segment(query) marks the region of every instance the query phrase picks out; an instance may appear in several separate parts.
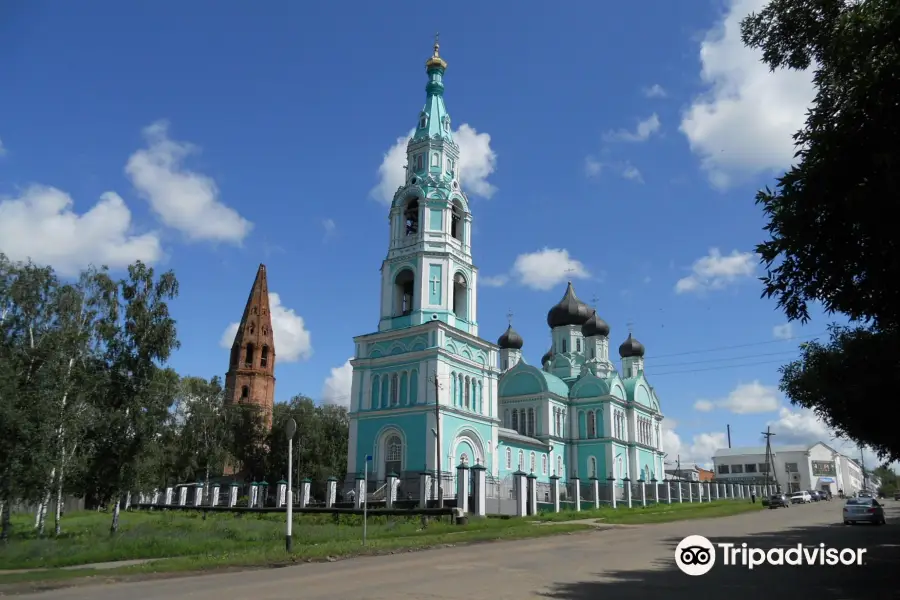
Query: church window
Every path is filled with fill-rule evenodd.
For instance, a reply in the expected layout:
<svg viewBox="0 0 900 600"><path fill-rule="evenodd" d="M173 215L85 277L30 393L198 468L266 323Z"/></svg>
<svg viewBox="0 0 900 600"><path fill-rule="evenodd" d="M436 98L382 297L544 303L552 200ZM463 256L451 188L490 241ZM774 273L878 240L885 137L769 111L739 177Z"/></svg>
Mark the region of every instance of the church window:
<svg viewBox="0 0 900 600"><path fill-rule="evenodd" d="M579 354L582 350L581 340L580 339L576 339L576 352L579 352Z"/></svg>
<svg viewBox="0 0 900 600"><path fill-rule="evenodd" d="M261 349L260 361L260 365L263 369L267 367L269 351L269 347L267 345L263 345Z"/></svg>
<svg viewBox="0 0 900 600"><path fill-rule="evenodd" d="M518 431L518 411L517 409L513 409L512 414L511 429L515 431Z"/></svg>
<svg viewBox="0 0 900 600"><path fill-rule="evenodd" d="M588 411L587 416L587 438L596 438L596 426L595 415L594 411Z"/></svg>
<svg viewBox="0 0 900 600"><path fill-rule="evenodd" d="M524 456L524 451L519 449L518 454L518 470L520 471L524 471L525 467Z"/></svg>
<svg viewBox="0 0 900 600"><path fill-rule="evenodd" d="M504 359L503 364L503 370L508 370L509 366L509 362L508 359Z"/></svg>
<svg viewBox="0 0 900 600"><path fill-rule="evenodd" d="M591 456L588 460L588 469L589 477L593 478L597 478L597 462L595 457Z"/></svg>
<svg viewBox="0 0 900 600"><path fill-rule="evenodd" d="M415 170L418 171L422 171L424 168L424 154L418 154L415 158Z"/></svg>
<svg viewBox="0 0 900 600"><path fill-rule="evenodd" d="M238 363L239 359L240 350L239 346L233 346L231 350L230 363L231 366L236 367Z"/></svg>
<svg viewBox="0 0 900 600"><path fill-rule="evenodd" d="M566 353L567 351L567 344L566 340L562 340L561 343L561 351L562 353Z"/></svg>
<svg viewBox="0 0 900 600"><path fill-rule="evenodd" d="M268 334L268 328L267 326L263 326L262 329L262 334L263 336L267 336Z"/></svg>
<svg viewBox="0 0 900 600"><path fill-rule="evenodd" d="M511 470L512 466L512 452L511 448L507 448L506 451L506 468Z"/></svg>
<svg viewBox="0 0 900 600"><path fill-rule="evenodd" d="M592 359L595 358L595 353L594 348L591 348L590 351L590 356Z"/></svg>
<svg viewBox="0 0 900 600"><path fill-rule="evenodd" d="M393 374L391 377L391 406L398 406L399 404L400 391L399 386L399 378L397 374Z"/></svg>
<svg viewBox="0 0 900 600"><path fill-rule="evenodd" d="M467 282L462 273L455 273L453 285L453 311L457 318L464 320L468 318L467 312L468 296L468 291Z"/></svg>
<svg viewBox="0 0 900 600"><path fill-rule="evenodd" d="M542 455L542 461L541 459L542 469L542 473L543 475L547 475L548 467L548 460L546 455Z"/></svg>
<svg viewBox="0 0 900 600"><path fill-rule="evenodd" d="M385 445L385 475L392 472L399 474L402 469L402 461L403 447L401 438L397 434L392 434L387 438Z"/></svg>
<svg viewBox="0 0 900 600"><path fill-rule="evenodd" d="M462 227L463 229L463 214L461 205L458 200L454 200L452 207L451 218L451 236L455 239L462 241L463 237Z"/></svg>
<svg viewBox="0 0 900 600"><path fill-rule="evenodd" d="M529 408L527 415L527 428L526 435L533 436L535 432L535 408Z"/></svg>
<svg viewBox="0 0 900 600"><path fill-rule="evenodd" d="M412 271L408 269L403 269L396 277L394 282L395 292L395 314L400 315L406 315L411 314L413 307L414 297L415 277Z"/></svg>
<svg viewBox="0 0 900 600"><path fill-rule="evenodd" d="M424 114L420 116L419 127L423 128L427 127L428 119L427 115Z"/></svg>
<svg viewBox="0 0 900 600"><path fill-rule="evenodd" d="M453 159L448 159L447 162L447 170L451 177L455 176L454 175L454 171L455 163Z"/></svg>
<svg viewBox="0 0 900 600"><path fill-rule="evenodd" d="M450 130L450 121L449 117L445 117L444 122L444 130L449 132Z"/></svg>
<svg viewBox="0 0 900 600"><path fill-rule="evenodd" d="M253 365L255 348L252 343L248 343L246 347L245 354L245 367L250 369Z"/></svg>
<svg viewBox="0 0 900 600"><path fill-rule="evenodd" d="M470 398L470 390L471 390L469 377L465 377L464 392L464 405L466 409L471 408L470 403L471 399Z"/></svg>
<svg viewBox="0 0 900 600"><path fill-rule="evenodd" d="M412 198L407 203L404 212L404 217L405 233L407 236L417 234L419 227L419 203L417 198Z"/></svg>
<svg viewBox="0 0 900 600"><path fill-rule="evenodd" d="M255 329L253 324L250 324L249 327L249 334L252 335L254 334Z"/></svg>
<svg viewBox="0 0 900 600"><path fill-rule="evenodd" d="M530 472L533 473L536 471L536 454L532 451L530 454Z"/></svg>
<svg viewBox="0 0 900 600"><path fill-rule="evenodd" d="M433 153L432 155L431 166L434 167L439 167L440 165L440 157L438 153Z"/></svg>
<svg viewBox="0 0 900 600"><path fill-rule="evenodd" d="M241 389L241 396L240 401L245 401L249 399L249 386L244 385Z"/></svg>
<svg viewBox="0 0 900 600"><path fill-rule="evenodd" d="M563 470L563 461L562 456L557 456L557 471L556 475L560 477L564 477Z"/></svg>

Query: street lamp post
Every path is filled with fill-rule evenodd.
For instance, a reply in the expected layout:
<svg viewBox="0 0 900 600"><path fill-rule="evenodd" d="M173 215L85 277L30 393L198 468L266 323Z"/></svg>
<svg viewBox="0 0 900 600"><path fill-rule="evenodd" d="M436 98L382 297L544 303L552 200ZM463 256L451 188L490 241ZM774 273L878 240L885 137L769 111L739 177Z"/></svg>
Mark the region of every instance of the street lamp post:
<svg viewBox="0 0 900 600"><path fill-rule="evenodd" d="M292 473L293 451L293 439L297 429L297 424L294 418L290 418L286 426L285 432L287 437L288 453L287 483L286 536L286 552L292 552L292 508L293 504L292 489Z"/></svg>
<svg viewBox="0 0 900 600"><path fill-rule="evenodd" d="M364 471L363 496L361 500L363 501L363 536L362 543L365 547L367 540L367 521L368 477L368 463L373 460L372 455L366 455L365 460Z"/></svg>

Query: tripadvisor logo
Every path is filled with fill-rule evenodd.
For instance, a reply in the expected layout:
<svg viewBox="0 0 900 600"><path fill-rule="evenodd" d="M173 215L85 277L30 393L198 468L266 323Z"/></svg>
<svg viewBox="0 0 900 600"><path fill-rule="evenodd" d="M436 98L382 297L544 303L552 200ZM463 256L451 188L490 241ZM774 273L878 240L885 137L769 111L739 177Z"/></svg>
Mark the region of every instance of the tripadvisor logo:
<svg viewBox="0 0 900 600"><path fill-rule="evenodd" d="M691 535L680 541L675 550L675 562L679 569L686 574L693 576L705 575L715 566L717 558L721 558L721 564L727 566L741 566L751 569L762 565L781 566L785 565L794 566L811 565L828 566L847 565L863 565L863 556L867 550L846 548L842 549L826 547L823 543L816 546L806 546L800 545L766 550L749 547L747 543L719 543L714 546L705 536Z"/></svg>

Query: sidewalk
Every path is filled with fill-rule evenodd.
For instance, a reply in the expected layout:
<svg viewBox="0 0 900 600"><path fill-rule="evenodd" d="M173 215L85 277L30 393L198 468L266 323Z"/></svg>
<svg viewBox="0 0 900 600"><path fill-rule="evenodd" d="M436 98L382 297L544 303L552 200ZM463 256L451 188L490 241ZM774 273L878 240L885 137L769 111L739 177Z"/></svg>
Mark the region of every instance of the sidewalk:
<svg viewBox="0 0 900 600"><path fill-rule="evenodd" d="M159 560L163 560L163 558L149 558L147 559L138 559L108 562L77 565L62 567L57 567L24 569L0 570L0 575L16 574L37 572L55 570L104 570L145 564Z"/></svg>

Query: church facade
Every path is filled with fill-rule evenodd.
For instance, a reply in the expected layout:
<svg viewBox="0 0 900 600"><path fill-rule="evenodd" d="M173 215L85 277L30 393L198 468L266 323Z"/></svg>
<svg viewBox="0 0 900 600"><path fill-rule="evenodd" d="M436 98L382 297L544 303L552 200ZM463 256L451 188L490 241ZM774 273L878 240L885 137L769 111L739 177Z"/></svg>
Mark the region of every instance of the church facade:
<svg viewBox="0 0 900 600"><path fill-rule="evenodd" d="M623 369L620 374L609 358L609 326L577 296L570 282L561 301L547 313L553 342L540 367L530 365L522 358L523 339L510 326L495 345L479 337L477 305L478 270L473 264L471 244L472 219L468 198L460 186L459 155L443 95L446 64L436 43L427 65L426 101L408 145L405 183L396 191L389 214L390 244L381 268L380 317L377 332L355 337L349 420L348 477L363 471L367 459L371 478L382 481L392 471L408 482L424 471L453 472L459 463L483 465L494 479L508 478L517 470L532 473L545 483L552 477L661 479L663 472L660 402L643 374L644 347L630 335L619 348Z"/></svg>

